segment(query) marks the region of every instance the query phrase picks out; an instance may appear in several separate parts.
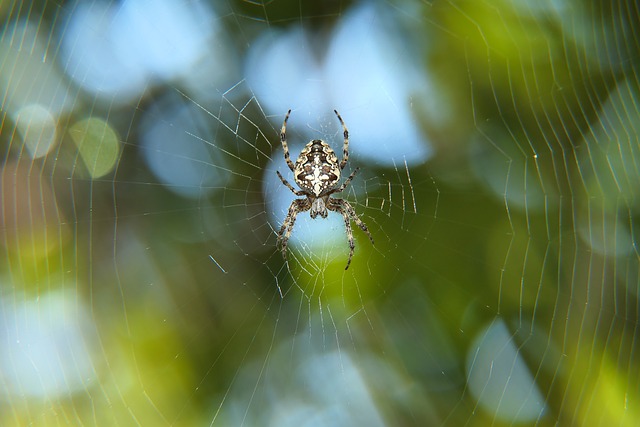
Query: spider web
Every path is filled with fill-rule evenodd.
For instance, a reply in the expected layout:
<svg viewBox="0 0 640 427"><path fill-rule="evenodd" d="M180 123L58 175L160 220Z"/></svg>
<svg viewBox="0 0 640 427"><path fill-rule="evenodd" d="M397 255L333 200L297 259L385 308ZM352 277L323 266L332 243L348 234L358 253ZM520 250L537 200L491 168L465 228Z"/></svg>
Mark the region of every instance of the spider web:
<svg viewBox="0 0 640 427"><path fill-rule="evenodd" d="M640 375L637 354L639 268L637 241L640 113L638 7L634 2L501 1L379 2L183 2L131 0L120 2L1 2L2 176L0 287L0 425L637 425ZM276 169L292 184L278 136L286 110L293 109L286 129L293 159L310 139L324 139L341 155L342 130L332 111L337 108L350 132L350 155L343 179L358 166L361 171L339 197L348 200L373 235L375 245L354 225L355 255L345 271L349 249L340 214L311 220L306 212L299 215L284 260L275 239L294 195L278 180Z"/></svg>

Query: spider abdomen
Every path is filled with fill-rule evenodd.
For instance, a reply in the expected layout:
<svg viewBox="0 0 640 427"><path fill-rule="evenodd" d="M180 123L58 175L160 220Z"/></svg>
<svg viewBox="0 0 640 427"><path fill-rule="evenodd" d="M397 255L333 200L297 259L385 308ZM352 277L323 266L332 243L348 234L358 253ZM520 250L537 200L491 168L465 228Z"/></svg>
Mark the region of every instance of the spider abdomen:
<svg viewBox="0 0 640 427"><path fill-rule="evenodd" d="M325 142L321 140L312 140L302 150L295 164L294 177L297 184L303 189L313 193L316 197L336 187L340 178L340 170L337 156L331 147Z"/></svg>

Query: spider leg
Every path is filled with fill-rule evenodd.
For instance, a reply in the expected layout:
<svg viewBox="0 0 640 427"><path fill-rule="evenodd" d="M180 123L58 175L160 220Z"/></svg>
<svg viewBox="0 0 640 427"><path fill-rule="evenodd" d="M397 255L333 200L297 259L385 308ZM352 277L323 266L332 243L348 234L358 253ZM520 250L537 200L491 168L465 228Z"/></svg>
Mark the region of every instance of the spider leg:
<svg viewBox="0 0 640 427"><path fill-rule="evenodd" d="M346 209L349 216L358 226L362 231L366 233L370 240L372 244L374 244L374 240L368 229L368 228L364 222L360 219L351 205L345 200L344 202L345 208Z"/></svg>
<svg viewBox="0 0 640 427"><path fill-rule="evenodd" d="M275 171L280 179L284 185L288 187L296 196L305 196L306 194L305 192L300 190L296 190L287 180L283 178L279 171Z"/></svg>
<svg viewBox="0 0 640 427"><path fill-rule="evenodd" d="M296 217L298 213L306 211L310 209L311 205L307 199L294 199L289 208L288 213L278 233L277 243L280 244L283 257L286 259L286 248L295 223Z"/></svg>
<svg viewBox="0 0 640 427"><path fill-rule="evenodd" d="M340 170L344 169L348 161L349 155L348 149L349 143L349 133L345 124L339 113L335 109L334 112L339 120L342 126L343 130L344 143L343 148L343 158L339 164Z"/></svg>
<svg viewBox="0 0 640 427"><path fill-rule="evenodd" d="M328 194L338 193L343 191L352 180L355 176L358 171L359 171L359 167L356 167L349 177L347 178L341 186L329 192Z"/></svg>
<svg viewBox="0 0 640 427"><path fill-rule="evenodd" d="M346 230L350 251L349 256L345 270L347 270L351 262L355 246L352 228L349 221L353 221L366 233L373 245L374 241L367 227L362 220L360 220L352 206L344 199L334 199L330 198L330 203L327 207L328 209L339 212L343 216L345 223L345 232Z"/></svg>
<svg viewBox="0 0 640 427"><path fill-rule="evenodd" d="M294 171L294 163L290 160L290 156L286 136L286 127L287 123L291 110L288 110L283 123L280 134L280 140L283 147L284 155L285 160L287 164L291 171Z"/></svg>
<svg viewBox="0 0 640 427"><path fill-rule="evenodd" d="M345 267L345 271L349 268L352 258L354 251L355 245L352 228L350 224L350 219L348 213L341 209L340 212L344 218L345 224L345 228L349 244L349 255L347 263Z"/></svg>

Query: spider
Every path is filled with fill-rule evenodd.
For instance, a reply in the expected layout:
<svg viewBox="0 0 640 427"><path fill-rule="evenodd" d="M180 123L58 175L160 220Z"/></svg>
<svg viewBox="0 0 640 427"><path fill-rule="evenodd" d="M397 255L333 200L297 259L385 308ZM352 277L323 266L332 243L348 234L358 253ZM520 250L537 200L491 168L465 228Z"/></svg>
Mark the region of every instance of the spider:
<svg viewBox="0 0 640 427"><path fill-rule="evenodd" d="M277 243L280 244L283 256L286 260L286 252L287 244L293 229L297 214L301 212L310 211L310 216L313 220L319 215L323 218L327 217L329 211L334 211L339 213L343 216L350 250L345 270L349 269L355 246L352 229L350 222L354 222L366 233L373 245L374 241L366 225L357 215L354 209L346 200L330 196L334 194L342 192L353 179L360 168L355 169L342 185L338 186L341 174L348 161L348 151L349 141L347 128L339 113L334 111L343 128L344 142L342 159L339 163L334 151L325 141L315 139L310 141L302 150L294 165L290 158L286 135L286 126L291 110L286 115L281 129L280 138L284 152L284 158L289 168L293 172L295 183L301 188L297 191L277 170L276 172L282 183L297 196L305 196L301 199L294 199L289 208L288 213L278 233Z"/></svg>

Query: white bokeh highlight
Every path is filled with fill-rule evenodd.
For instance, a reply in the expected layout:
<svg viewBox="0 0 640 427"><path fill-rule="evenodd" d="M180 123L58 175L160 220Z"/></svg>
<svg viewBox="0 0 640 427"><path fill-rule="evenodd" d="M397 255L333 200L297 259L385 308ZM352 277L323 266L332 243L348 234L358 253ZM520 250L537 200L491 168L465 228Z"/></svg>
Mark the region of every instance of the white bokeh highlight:
<svg viewBox="0 0 640 427"><path fill-rule="evenodd" d="M546 411L545 399L536 385L535 381L505 324L501 320L496 320L478 333L468 352L466 366L468 390L481 407L498 420L515 423L529 423L539 419Z"/></svg>
<svg viewBox="0 0 640 427"><path fill-rule="evenodd" d="M0 383L4 385L0 397L4 394L7 399L28 397L42 399L54 399L67 397L74 392L86 391L89 383L97 381L92 360L92 346L95 329L87 312L73 291L68 292L54 291L25 299L6 297L0 305L1 314L0 319Z"/></svg>
<svg viewBox="0 0 640 427"><path fill-rule="evenodd" d="M411 98L423 93L429 88L418 65L397 38L389 37L394 31L393 13L366 2L346 13L332 33L328 35L328 50L314 49L319 43L311 43L312 37L300 25L281 32L267 31L252 44L245 63L245 77L257 99L266 110L278 117L290 109L309 123L309 131L302 135L310 138L313 133L313 121L330 116L335 108L342 114L350 130L352 152L362 159L388 166L406 161L410 165L426 161L431 155L430 145L418 128L411 109Z"/></svg>
<svg viewBox="0 0 640 427"><path fill-rule="evenodd" d="M156 103L144 116L140 126L141 153L148 166L157 178L161 182L170 190L185 197L197 198L207 194L217 187L224 188L224 161L212 158L216 150L212 148L213 138L208 130L210 123L202 115L202 111L192 104L179 103L169 96L169 99Z"/></svg>
<svg viewBox="0 0 640 427"><path fill-rule="evenodd" d="M356 353L335 347L331 340L326 340L323 334L313 330L301 330L299 335L307 337L306 345L300 345L298 337L283 341L273 348L269 355L270 363L268 370L263 370L259 361L244 364L232 386L225 397L227 403L213 421L212 425L268 425L283 427L360 426L381 427L387 424L379 400L380 396L384 396L385 404L399 404L397 397L406 384L393 365L376 358L368 352ZM252 405L247 406L247 394L255 390L256 376L261 376L260 384L261 392L255 394ZM318 318L313 317L311 328L319 327ZM360 331L353 329L352 334L359 335Z"/></svg>
<svg viewBox="0 0 640 427"><path fill-rule="evenodd" d="M342 19L332 37L324 65L324 75L331 100L343 113L349 112L349 127L353 136L355 150L364 159L388 166L406 161L410 165L423 162L431 156L431 149L428 142L417 127L418 123L411 109L411 98L421 92L425 86L424 71L418 69L419 64L413 61L401 44L403 40L391 35L398 34L393 22L383 17L382 12L374 4L366 3L352 10Z"/></svg>
<svg viewBox="0 0 640 427"><path fill-rule="evenodd" d="M289 109L294 109L304 117L318 117L333 109L329 107L322 66L317 62L308 34L299 26L294 26L289 29L265 33L258 37L252 44L246 55L245 64L245 75L252 90L263 107L277 115L284 114Z"/></svg>
<svg viewBox="0 0 640 427"><path fill-rule="evenodd" d="M39 104L28 104L18 110L14 118L14 122L26 149L32 158L40 158L46 156L52 149L55 145L56 139L56 119L49 109Z"/></svg>
<svg viewBox="0 0 640 427"><path fill-rule="evenodd" d="M167 0L127 0L119 3L109 4L98 2L81 2L76 5L68 18L61 41L61 60L68 75L81 87L91 93L124 102L139 96L152 82L169 80L187 72L210 51L209 47L216 28L213 12L201 2L175 2Z"/></svg>

